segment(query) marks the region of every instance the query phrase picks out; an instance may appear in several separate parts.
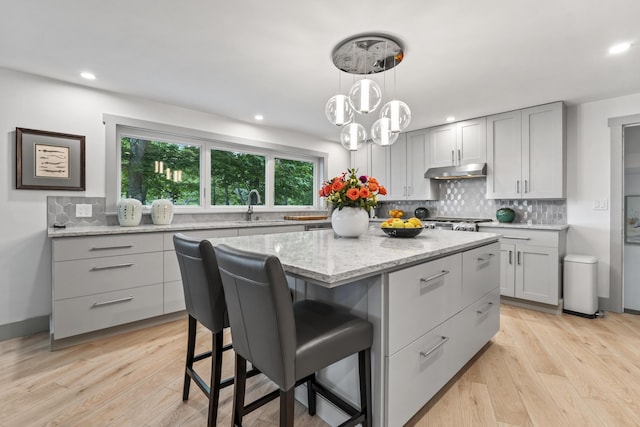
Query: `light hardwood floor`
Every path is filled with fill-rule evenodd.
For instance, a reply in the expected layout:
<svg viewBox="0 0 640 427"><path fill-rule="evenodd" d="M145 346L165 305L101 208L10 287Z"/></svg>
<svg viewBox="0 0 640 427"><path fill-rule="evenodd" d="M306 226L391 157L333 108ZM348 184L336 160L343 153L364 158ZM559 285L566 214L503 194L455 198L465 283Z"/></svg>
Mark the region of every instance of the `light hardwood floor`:
<svg viewBox="0 0 640 427"><path fill-rule="evenodd" d="M640 316L607 313L606 318L592 320L566 315L557 316L501 305L501 331L450 383L409 422L410 426L640 426ZM190 400L181 401L186 330L186 319L53 352L48 350L48 337L44 334L0 342L0 425L13 427L48 425L74 426L206 426L206 400L198 388L192 385ZM277 426L279 404L273 402L247 417L245 426ZM231 387L222 391L219 425L230 425ZM296 426L325 426L318 417L309 417L301 404L296 405ZM251 380L249 390L255 397L274 386L260 376ZM199 329L199 350L204 350L210 342L207 330ZM223 376L232 374L232 357L226 355ZM208 376L207 362L200 362L202 371Z"/></svg>

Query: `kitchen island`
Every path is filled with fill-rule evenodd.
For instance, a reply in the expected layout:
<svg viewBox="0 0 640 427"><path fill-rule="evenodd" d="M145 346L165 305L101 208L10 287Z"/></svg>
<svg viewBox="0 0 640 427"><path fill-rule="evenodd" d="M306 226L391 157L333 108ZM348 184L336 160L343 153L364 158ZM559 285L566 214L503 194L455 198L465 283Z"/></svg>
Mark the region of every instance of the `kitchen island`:
<svg viewBox="0 0 640 427"><path fill-rule="evenodd" d="M213 245L224 243L236 248L278 256L287 274L296 299L310 298L337 303L372 322L374 326L374 342L372 350L374 426L401 426L426 403L493 337L499 328L499 254L498 235L491 233L466 233L438 230L426 230L414 239L389 238L376 225L372 225L366 234L356 239L336 238L331 230L251 236L211 238ZM357 359L352 356L319 373L318 379L358 406ZM337 425L347 417L319 398L317 413L331 425ZM306 392L303 385L296 390L296 398L306 404Z"/></svg>

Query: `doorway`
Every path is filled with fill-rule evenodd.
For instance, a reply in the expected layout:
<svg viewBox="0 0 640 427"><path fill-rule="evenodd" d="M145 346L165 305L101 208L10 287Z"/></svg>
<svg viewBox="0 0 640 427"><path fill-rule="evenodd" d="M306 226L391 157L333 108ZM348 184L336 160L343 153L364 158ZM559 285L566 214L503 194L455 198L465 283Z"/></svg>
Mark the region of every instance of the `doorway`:
<svg viewBox="0 0 640 427"><path fill-rule="evenodd" d="M640 314L640 263L637 262L640 258L640 126L624 126L623 131L623 163L624 167L623 188L625 210L624 211L624 225L625 233L623 253L623 311Z"/></svg>
<svg viewBox="0 0 640 427"><path fill-rule="evenodd" d="M610 131L611 176L610 187L611 206L610 213L610 266L609 270L610 282L609 299L600 298L600 309L616 312L622 312L624 303L624 262L625 237L624 222L625 195L624 180L625 176L624 135L627 128L638 127L640 123L640 114L612 118L608 120Z"/></svg>

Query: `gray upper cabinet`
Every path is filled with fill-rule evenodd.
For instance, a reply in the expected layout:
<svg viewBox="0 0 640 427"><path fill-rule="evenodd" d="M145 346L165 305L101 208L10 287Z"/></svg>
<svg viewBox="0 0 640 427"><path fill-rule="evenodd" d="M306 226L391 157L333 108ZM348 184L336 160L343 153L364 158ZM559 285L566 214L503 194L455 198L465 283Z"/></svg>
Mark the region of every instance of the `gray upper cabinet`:
<svg viewBox="0 0 640 427"><path fill-rule="evenodd" d="M386 186L388 191L387 200L433 200L438 198L438 186L436 181L423 178L429 164L429 150L427 130L425 129L401 134L397 141L389 148L390 164L389 184Z"/></svg>
<svg viewBox="0 0 640 427"><path fill-rule="evenodd" d="M435 127L429 129L430 167L456 166L460 165L486 162L486 117L474 119Z"/></svg>
<svg viewBox="0 0 640 427"><path fill-rule="evenodd" d="M371 143L366 143L364 147L356 151L351 152L351 167L358 169L358 175L367 175L375 177L382 185L388 188L390 180L390 147L384 147ZM378 198L382 201L388 198L379 194Z"/></svg>
<svg viewBox="0 0 640 427"><path fill-rule="evenodd" d="M566 154L565 131L565 110L562 102L553 103L495 115L487 117L487 199L556 199L565 197L565 160Z"/></svg>

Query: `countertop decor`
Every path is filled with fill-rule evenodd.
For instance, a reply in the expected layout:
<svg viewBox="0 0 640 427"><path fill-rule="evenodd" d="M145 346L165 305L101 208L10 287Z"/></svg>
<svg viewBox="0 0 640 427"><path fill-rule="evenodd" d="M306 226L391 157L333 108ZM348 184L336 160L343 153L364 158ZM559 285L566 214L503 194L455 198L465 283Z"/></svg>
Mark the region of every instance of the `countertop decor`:
<svg viewBox="0 0 640 427"><path fill-rule="evenodd" d="M333 206L334 210L331 216L332 226L335 232L342 237L357 237L366 231L369 219L370 210L377 205L378 200L377 195L387 195L385 187L379 184L376 178L364 175L357 177L357 169L351 168L340 175L324 182L319 192L321 197L324 197Z"/></svg>

